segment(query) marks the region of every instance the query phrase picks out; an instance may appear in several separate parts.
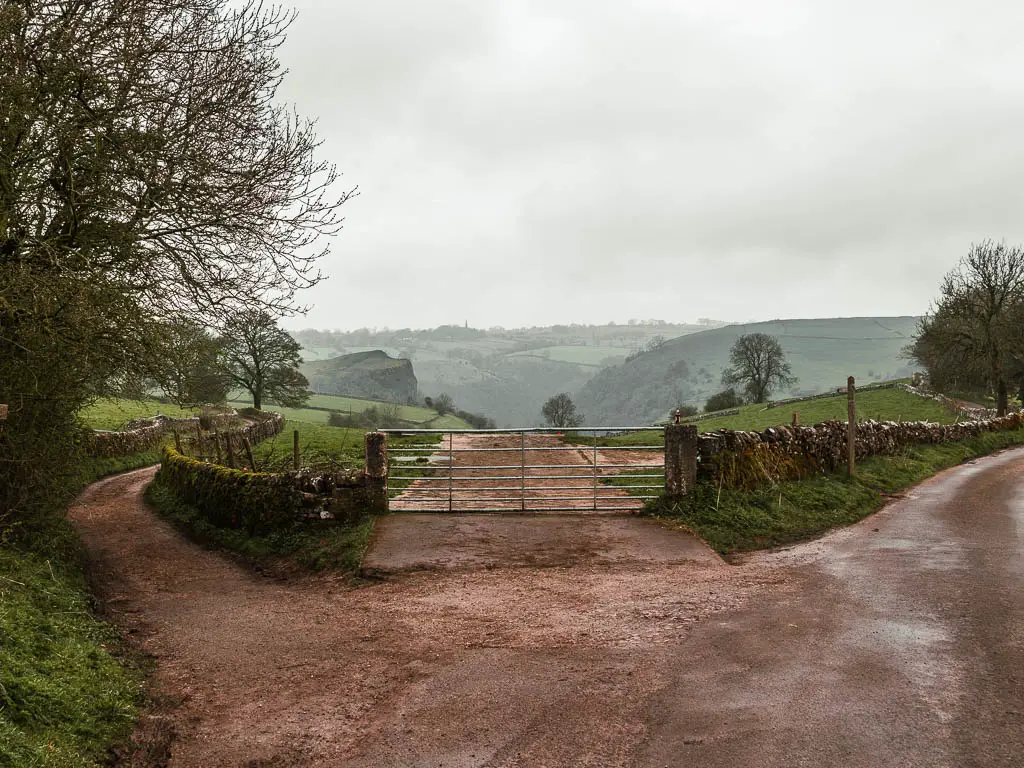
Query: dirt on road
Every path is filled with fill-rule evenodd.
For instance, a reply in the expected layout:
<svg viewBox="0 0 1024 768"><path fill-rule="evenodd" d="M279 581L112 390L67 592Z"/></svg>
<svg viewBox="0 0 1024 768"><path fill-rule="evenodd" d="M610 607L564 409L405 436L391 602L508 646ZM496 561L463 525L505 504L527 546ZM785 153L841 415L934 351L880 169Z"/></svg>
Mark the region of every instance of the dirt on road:
<svg viewBox="0 0 1024 768"><path fill-rule="evenodd" d="M573 556L536 565L519 561L403 573L387 581L357 588L322 577L280 583L258 577L185 541L151 514L140 497L150 471L113 478L91 487L71 512L85 540L98 587L113 616L157 659L153 684L176 735L170 745L170 766L553 766L894 766L1021 766L1024 740L1024 451L1011 451L944 473L858 525L781 552L753 556L737 568L712 559L644 560L624 544L619 556Z"/></svg>
<svg viewBox="0 0 1024 768"><path fill-rule="evenodd" d="M141 496L154 471L144 470L98 482L87 490L69 512L84 539L97 592L113 617L156 661L153 692L165 704L159 715L173 725L170 766L615 765L644 738L643 703L665 683L666 663L695 624L744 604L755 594L789 588L785 577L773 571L738 572L707 552L665 563L634 556L579 524L563 528L562 552L537 567L514 561L477 570L453 569L407 574L397 580L354 587L339 579L311 578L280 582L251 574L227 558L191 544L149 510ZM681 549L693 551L694 540L685 533L658 529L644 535L679 537ZM509 746L527 732L535 742L531 747ZM652 522L626 517L643 531ZM580 555L597 545L603 557ZM566 734L566 718L577 724Z"/></svg>

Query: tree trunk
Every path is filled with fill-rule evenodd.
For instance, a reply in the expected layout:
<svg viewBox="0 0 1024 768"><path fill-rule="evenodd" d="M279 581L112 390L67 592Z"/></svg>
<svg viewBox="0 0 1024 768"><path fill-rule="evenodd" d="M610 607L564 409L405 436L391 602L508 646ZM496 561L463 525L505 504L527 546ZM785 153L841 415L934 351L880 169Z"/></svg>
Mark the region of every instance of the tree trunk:
<svg viewBox="0 0 1024 768"><path fill-rule="evenodd" d="M996 399L997 416L1002 416L1006 415L1008 404L1008 389L1001 359L998 350L991 354L990 361L991 368L992 384L995 391Z"/></svg>
<svg viewBox="0 0 1024 768"><path fill-rule="evenodd" d="M262 400L261 393L257 390L252 391L253 403L253 408L256 410L261 410Z"/></svg>

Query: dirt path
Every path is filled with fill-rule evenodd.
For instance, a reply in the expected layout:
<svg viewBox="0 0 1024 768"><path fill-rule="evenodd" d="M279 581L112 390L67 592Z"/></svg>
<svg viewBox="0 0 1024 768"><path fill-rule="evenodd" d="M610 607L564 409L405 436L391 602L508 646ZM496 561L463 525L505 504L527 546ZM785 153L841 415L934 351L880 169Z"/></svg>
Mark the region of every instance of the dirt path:
<svg viewBox="0 0 1024 768"><path fill-rule="evenodd" d="M418 480L390 502L393 511L411 512L449 507L448 466L452 466L451 511L479 511L489 509L538 513L569 510L599 514L617 514L637 512L644 501L624 490L594 480L595 451L585 446L571 448L554 435L539 434L513 435L445 435L430 458L429 479ZM597 477L606 477L635 468L637 472L657 473L664 464L663 449L653 451L597 449ZM414 464L400 464L392 470L395 475L417 468ZM651 479L638 479L635 484L655 484Z"/></svg>
<svg viewBox="0 0 1024 768"><path fill-rule="evenodd" d="M604 566L617 565L662 565L692 563L705 567L718 567L721 563L717 555L695 537L652 520L634 516L550 515L478 515L431 513L396 513L378 521L371 544L362 562L364 571L380 575L419 570L482 568Z"/></svg>
<svg viewBox="0 0 1024 768"><path fill-rule="evenodd" d="M654 563L634 557L545 567L456 568L411 574L356 590L325 579L280 583L262 579L184 541L146 509L139 497L150 471L113 478L90 488L71 513L84 537L101 594L117 618L157 659L155 687L177 704L168 710L178 734L172 745L170 766L352 766L361 767L664 766L1020 766L1024 742L1024 452L1015 450L942 474L878 515L814 542L731 567L715 561Z"/></svg>
<svg viewBox="0 0 1024 768"><path fill-rule="evenodd" d="M152 469L103 480L86 491L69 513L83 536L99 595L119 623L156 659L155 692L176 704L167 714L176 727L170 766L219 766L576 765L588 755L593 765L614 765L644 738L644 703L664 682L668 661L694 624L738 606L767 587L782 588L786 581L774 572L738 572L714 558L657 564L631 557L547 562L545 568L511 567L419 573L357 589L324 578L282 583L254 576L223 557L185 541L146 507L141 496ZM530 733L533 746L511 746Z"/></svg>

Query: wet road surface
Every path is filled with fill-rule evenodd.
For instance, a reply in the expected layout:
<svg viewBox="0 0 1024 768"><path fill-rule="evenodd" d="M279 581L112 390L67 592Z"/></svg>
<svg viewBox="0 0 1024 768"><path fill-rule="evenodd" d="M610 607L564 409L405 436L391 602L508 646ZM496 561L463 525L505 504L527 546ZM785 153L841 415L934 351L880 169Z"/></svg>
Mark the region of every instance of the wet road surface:
<svg viewBox="0 0 1024 768"><path fill-rule="evenodd" d="M714 620L696 630L681 648L666 687L650 702L647 742L636 758L636 765L763 766L1024 766L1024 454L1018 451L987 458L947 473L911 491L907 498L852 528L784 553L754 557L744 568L767 564L788 569L804 583L798 591Z"/></svg>

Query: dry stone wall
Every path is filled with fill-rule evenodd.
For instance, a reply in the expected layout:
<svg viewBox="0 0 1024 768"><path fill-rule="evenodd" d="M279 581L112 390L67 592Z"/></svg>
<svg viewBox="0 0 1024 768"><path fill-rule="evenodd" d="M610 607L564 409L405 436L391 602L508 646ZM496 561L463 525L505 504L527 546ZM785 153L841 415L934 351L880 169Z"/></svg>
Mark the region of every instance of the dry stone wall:
<svg viewBox="0 0 1024 768"><path fill-rule="evenodd" d="M114 458L157 449L162 446L168 433L176 432L193 442L201 438L191 436L201 432L201 421L199 417L179 418L158 415L154 417L130 421L122 431L94 431L89 435L88 448L91 455L101 458ZM253 445L283 431L285 420L280 413L255 411L244 413L249 422L239 429L232 429L232 424L238 424L239 414L231 411L218 413L210 417L210 422L232 441L232 448L241 452L243 436Z"/></svg>
<svg viewBox="0 0 1024 768"><path fill-rule="evenodd" d="M198 430L194 437L190 434L180 439L185 452L200 456L212 457L233 455L240 461L243 454L245 440L251 446L277 435L284 431L285 419L281 413L246 409L240 413L248 422L241 428L216 431L212 434L205 434Z"/></svg>
<svg viewBox="0 0 1024 768"><path fill-rule="evenodd" d="M164 453L157 481L169 489L179 498L192 506L209 522L220 527L245 529L251 533L265 533L274 529L285 528L299 521L325 518L350 522L364 515L370 507L368 485L364 472L327 473L306 471L290 473L269 473L247 472L190 458L167 446Z"/></svg>
<svg viewBox="0 0 1024 768"><path fill-rule="evenodd" d="M150 418L137 420L128 423L124 430L116 431L94 431L90 433L87 445L90 455L101 458L115 458L158 449L162 444L165 436L170 430L187 428L195 429L199 422L198 418L173 418L161 415Z"/></svg>
<svg viewBox="0 0 1024 768"><path fill-rule="evenodd" d="M699 438L699 470L703 477L729 487L751 487L762 483L803 477L814 472L833 472L845 465L847 453L847 423L838 421L828 421L813 426L775 427L759 432L724 430L703 434ZM857 427L856 455L859 460L874 455L895 453L908 446L959 441L989 432L1020 429L1024 424L1024 415L1014 413L1003 417L965 421L954 424L940 424L925 422L860 422Z"/></svg>

